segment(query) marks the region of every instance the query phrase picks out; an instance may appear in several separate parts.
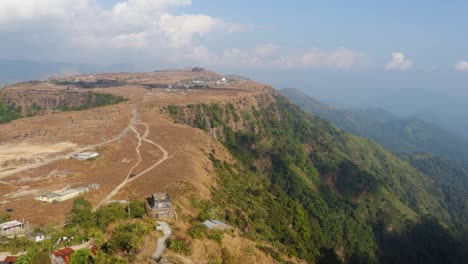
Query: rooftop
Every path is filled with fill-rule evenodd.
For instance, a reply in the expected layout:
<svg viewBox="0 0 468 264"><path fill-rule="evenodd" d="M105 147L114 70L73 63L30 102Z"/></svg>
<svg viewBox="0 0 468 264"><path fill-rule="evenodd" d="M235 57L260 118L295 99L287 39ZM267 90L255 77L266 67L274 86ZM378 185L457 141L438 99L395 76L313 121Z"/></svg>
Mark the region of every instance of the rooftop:
<svg viewBox="0 0 468 264"><path fill-rule="evenodd" d="M154 200L168 200L169 198L168 194L166 193L153 193L152 196Z"/></svg>
<svg viewBox="0 0 468 264"><path fill-rule="evenodd" d="M71 248L65 247L67 248L63 248L59 250L53 251L52 254L57 257L64 257L72 255L75 251Z"/></svg>
<svg viewBox="0 0 468 264"><path fill-rule="evenodd" d="M79 190L75 189L71 189L64 191L56 194L59 196L64 196L74 193L79 192Z"/></svg>
<svg viewBox="0 0 468 264"><path fill-rule="evenodd" d="M6 229L11 228L17 226L23 225L23 223L16 220L11 220L13 221L5 222L0 224L0 229Z"/></svg>
<svg viewBox="0 0 468 264"><path fill-rule="evenodd" d="M222 226L227 226L226 224L218 220L210 219L211 220L207 220L203 222L203 226L204 225L209 228L211 228L209 229L219 226L217 227Z"/></svg>

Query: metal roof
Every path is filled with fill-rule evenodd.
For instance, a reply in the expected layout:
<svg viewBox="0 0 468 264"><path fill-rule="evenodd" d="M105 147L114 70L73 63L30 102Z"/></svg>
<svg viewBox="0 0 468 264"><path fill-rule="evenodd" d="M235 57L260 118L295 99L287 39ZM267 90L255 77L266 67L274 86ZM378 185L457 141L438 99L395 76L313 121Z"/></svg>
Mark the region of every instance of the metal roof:
<svg viewBox="0 0 468 264"><path fill-rule="evenodd" d="M76 189L70 189L68 190L67 190L57 194L59 196L65 196L73 193L77 193L80 191Z"/></svg>
<svg viewBox="0 0 468 264"><path fill-rule="evenodd" d="M16 220L12 220L14 221L5 222L0 224L0 229L6 229L18 226L22 226L23 224L23 223Z"/></svg>
<svg viewBox="0 0 468 264"><path fill-rule="evenodd" d="M211 219L209 220L205 220L207 221L203 222L204 225L211 229L212 228L216 227L217 226L223 226L227 225L222 222L218 220L215 220Z"/></svg>

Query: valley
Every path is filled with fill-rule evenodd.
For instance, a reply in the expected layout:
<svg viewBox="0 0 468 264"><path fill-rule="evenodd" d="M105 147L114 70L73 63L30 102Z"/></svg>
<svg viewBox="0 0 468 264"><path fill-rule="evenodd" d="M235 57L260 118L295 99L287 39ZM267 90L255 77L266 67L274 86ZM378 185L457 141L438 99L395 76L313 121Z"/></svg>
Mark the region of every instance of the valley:
<svg viewBox="0 0 468 264"><path fill-rule="evenodd" d="M177 217L168 221L172 231L162 258L171 263L205 263L216 261L231 263L314 263L332 259L337 263L378 263L388 258L397 261L399 257L386 254L398 250L409 238L404 234L416 230L415 240L422 238L417 230L440 230L453 247L436 249L452 255L452 260L463 259L462 245L453 231L456 216L444 199L444 190L433 179L377 144L337 129L325 120L306 114L268 85L245 79L231 79L210 71L196 68L142 73L113 73L77 76L8 86L0 94L6 104L20 105L22 110L35 105L36 113L0 125L0 209L12 219L24 219L34 226L45 230L55 227L87 239L95 238L100 233L82 234L95 224L111 237L115 223L126 230L155 224L153 219L139 215L142 220L126 219L124 208L136 203L142 207L153 193L168 193ZM100 186L88 189L77 198L55 203L36 202L35 197L46 193L78 189L84 186ZM145 240L140 250L116 254L120 258L135 263L152 256L157 236L151 233L151 242ZM220 220L234 227L234 231L220 232L201 228L203 221L212 219ZM73 154L94 151L100 156L87 160L74 159ZM80 221L79 205L97 217ZM102 217L106 210L120 210L121 216ZM100 98L120 98L107 104L99 103ZM103 241L99 247L105 252L112 252ZM415 258L428 260L427 255L415 253ZM428 249L417 244L414 252ZM149 233L144 228L129 232ZM427 232L431 238L437 234Z"/></svg>

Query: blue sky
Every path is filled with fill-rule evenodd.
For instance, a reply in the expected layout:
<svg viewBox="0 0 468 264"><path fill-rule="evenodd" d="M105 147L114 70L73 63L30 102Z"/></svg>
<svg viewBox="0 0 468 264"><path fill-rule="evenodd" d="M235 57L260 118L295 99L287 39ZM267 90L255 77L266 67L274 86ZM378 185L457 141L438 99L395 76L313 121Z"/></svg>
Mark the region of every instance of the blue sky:
<svg viewBox="0 0 468 264"><path fill-rule="evenodd" d="M138 71L198 65L221 72L242 74L273 84L278 88L297 87L324 101L347 107L383 107L402 114L411 114L435 108L434 103L443 98L443 108L461 105L468 96L468 1L400 1L292 1L240 0L234 1L186 0L1 0L0 8L0 58L62 61L102 64L132 64Z"/></svg>

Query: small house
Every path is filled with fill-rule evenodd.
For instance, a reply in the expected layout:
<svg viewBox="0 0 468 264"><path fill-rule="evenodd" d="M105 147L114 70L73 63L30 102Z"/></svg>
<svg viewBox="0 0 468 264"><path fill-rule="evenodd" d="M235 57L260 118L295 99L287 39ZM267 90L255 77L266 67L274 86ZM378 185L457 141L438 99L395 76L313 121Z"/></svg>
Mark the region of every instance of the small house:
<svg viewBox="0 0 468 264"><path fill-rule="evenodd" d="M146 202L145 206L150 217L157 218L169 218L173 219L177 218L176 214L173 208L169 195L166 193L153 193L152 196L147 199L147 204Z"/></svg>
<svg viewBox="0 0 468 264"><path fill-rule="evenodd" d="M35 197L36 200L38 201L51 202L49 203L55 202L58 196L58 194L54 193L46 193Z"/></svg>
<svg viewBox="0 0 468 264"><path fill-rule="evenodd" d="M8 256L2 261L4 262L0 262L0 263L4 264L3 263L8 264L12 264L16 263L16 262L18 258L18 256Z"/></svg>
<svg viewBox="0 0 468 264"><path fill-rule="evenodd" d="M152 210L163 209L171 208L172 206L172 204L169 197L167 193L153 193L151 198L151 203L150 205Z"/></svg>
<svg viewBox="0 0 468 264"><path fill-rule="evenodd" d="M21 222L16 220L11 221L5 222L0 224L0 231L2 234L3 235L8 235L20 230L22 230L24 227L24 223Z"/></svg>
<svg viewBox="0 0 468 264"><path fill-rule="evenodd" d="M77 197L78 195L83 194L89 191L90 188L87 186L83 187L79 187L71 189L61 192L55 192L43 194L35 197L36 200L41 201L53 203L54 202L60 202Z"/></svg>
<svg viewBox="0 0 468 264"><path fill-rule="evenodd" d="M100 188L100 184L96 183L93 183L88 185L89 189L91 189L96 190Z"/></svg>
<svg viewBox="0 0 468 264"><path fill-rule="evenodd" d="M79 160L87 160L99 157L99 153L95 152L81 152L83 153L74 154L73 157Z"/></svg>
<svg viewBox="0 0 468 264"><path fill-rule="evenodd" d="M67 264L70 262L70 258L73 253L75 252L72 248L66 247L59 250L53 251L52 250L51 257L51 263L54 264Z"/></svg>

